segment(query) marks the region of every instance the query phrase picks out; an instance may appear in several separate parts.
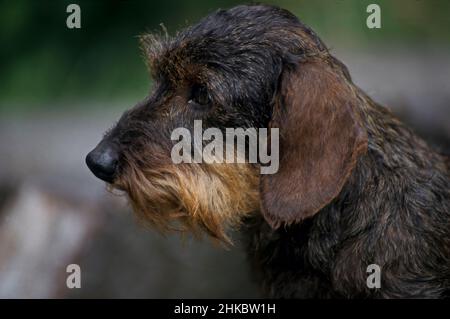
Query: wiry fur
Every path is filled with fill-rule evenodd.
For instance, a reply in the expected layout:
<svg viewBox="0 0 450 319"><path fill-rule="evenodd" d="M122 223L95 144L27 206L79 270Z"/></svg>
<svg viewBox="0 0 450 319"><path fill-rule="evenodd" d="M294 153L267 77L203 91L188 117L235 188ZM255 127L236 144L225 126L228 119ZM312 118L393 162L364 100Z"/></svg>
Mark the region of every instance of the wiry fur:
<svg viewBox="0 0 450 319"><path fill-rule="evenodd" d="M142 221L164 232L172 230L193 232L198 235L199 231L204 231L213 238L231 245L231 241L227 234L227 229L239 226L243 217L257 210L259 204L257 187L258 183L258 177L255 168L245 164L185 164L175 165L171 164L155 168L136 165L136 154L126 158L125 170L114 184L115 188L125 191L134 210Z"/></svg>
<svg viewBox="0 0 450 319"><path fill-rule="evenodd" d="M175 219L192 230L203 229L216 238L227 240L225 228L241 223L251 263L267 295L274 297L446 297L450 290L450 183L448 158L431 149L382 106L378 105L353 84L345 66L331 55L316 34L287 11L275 7L256 5L217 11L175 36L144 36L141 43L156 86L148 98L124 114L113 130L106 135L104 141L119 148L122 154L116 180L112 186L126 191L135 210L143 219L165 230ZM203 119L204 129L211 127L280 127L280 171L272 176L258 177L254 167L247 164L172 164L170 157L170 132L177 127L192 129L193 119ZM194 85L205 85L212 102L205 108L191 107L188 102ZM381 267L381 289L368 289L366 267L374 263Z"/></svg>

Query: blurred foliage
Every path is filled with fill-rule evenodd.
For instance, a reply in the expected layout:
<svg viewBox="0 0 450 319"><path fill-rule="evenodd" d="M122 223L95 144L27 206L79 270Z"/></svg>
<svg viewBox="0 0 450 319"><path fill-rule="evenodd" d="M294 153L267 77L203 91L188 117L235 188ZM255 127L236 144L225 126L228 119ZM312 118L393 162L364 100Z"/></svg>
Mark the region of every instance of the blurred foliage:
<svg viewBox="0 0 450 319"><path fill-rule="evenodd" d="M198 0L194 1L164 0L43 0L39 1L5 0L0 3L0 111L11 111L32 106L36 108L69 107L73 105L92 105L80 102L93 100L114 101L144 98L150 84L150 79L141 58L136 36L144 32L160 29L160 23L164 23L170 34L218 8L226 8L244 2L232 0ZM450 1L442 0L284 0L265 2L287 8L316 30L330 47L342 46L367 47L380 44L385 46L412 45L420 49L426 46L448 46L450 38ZM382 29L370 31L366 26L366 6L371 3L378 3L382 9ZM78 3L81 8L82 29L67 29L66 24L66 6L71 3Z"/></svg>

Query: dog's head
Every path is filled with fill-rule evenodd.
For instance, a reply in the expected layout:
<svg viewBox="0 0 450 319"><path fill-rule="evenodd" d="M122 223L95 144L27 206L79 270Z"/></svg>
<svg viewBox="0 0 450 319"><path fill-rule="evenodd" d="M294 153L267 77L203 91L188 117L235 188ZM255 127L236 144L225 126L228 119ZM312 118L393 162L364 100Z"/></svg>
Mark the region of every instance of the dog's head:
<svg viewBox="0 0 450 319"><path fill-rule="evenodd" d="M272 226L299 221L311 216L337 196L366 144L366 137L357 112L357 98L345 67L332 57L315 33L286 10L268 6L251 6L239 6L229 10L220 10L208 16L195 25L171 37L165 35L146 35L141 38L142 48L154 81L154 88L146 99L125 113L87 158L88 165L95 175L117 188L126 192L134 209L143 219L164 229L170 228L175 220L191 229L202 228L214 237L226 240L225 226L238 224L242 216L260 210ZM175 164L170 156L174 144L170 136L176 128L183 127L192 132L195 120L202 120L203 130L214 127L223 131L227 128L264 128L276 127L280 129L280 168L276 174L260 176L256 165L228 163L199 164L191 163Z"/></svg>

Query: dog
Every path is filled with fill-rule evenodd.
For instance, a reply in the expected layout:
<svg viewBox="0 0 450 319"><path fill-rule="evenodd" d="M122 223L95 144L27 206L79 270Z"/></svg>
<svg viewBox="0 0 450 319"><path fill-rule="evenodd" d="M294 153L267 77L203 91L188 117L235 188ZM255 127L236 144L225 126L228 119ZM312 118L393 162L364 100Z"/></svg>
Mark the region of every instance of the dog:
<svg viewBox="0 0 450 319"><path fill-rule="evenodd" d="M315 33L285 9L265 5L244 5L225 10L218 10L172 37L164 33L143 35L140 40L145 58L154 81L154 87L148 97L126 112L85 160L96 176L127 195L134 210L143 222L161 230L202 231L223 242L231 242L226 230L236 227L241 230L252 268L265 296L280 298L447 298L450 290L450 176L449 158L433 150L385 108L376 103L354 84L345 65L333 56ZM278 173L259 175L258 164L242 163L173 163L171 156L173 129L183 127L193 131L193 121L201 119L205 128L279 128L280 163ZM374 287L368 284L371 264L379 270L379 284Z"/></svg>

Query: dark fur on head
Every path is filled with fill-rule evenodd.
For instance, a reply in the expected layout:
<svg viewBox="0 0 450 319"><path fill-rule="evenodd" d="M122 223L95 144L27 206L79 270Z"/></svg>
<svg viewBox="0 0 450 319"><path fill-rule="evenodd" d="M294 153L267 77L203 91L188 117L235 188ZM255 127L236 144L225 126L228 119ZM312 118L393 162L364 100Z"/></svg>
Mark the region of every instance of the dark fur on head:
<svg viewBox="0 0 450 319"><path fill-rule="evenodd" d="M327 54L326 48L315 34L285 10L264 6L243 7L226 10L220 10L202 20L198 24L170 37L166 34L149 34L141 37L141 44L147 64L155 82L153 91L147 99L123 115L118 124L106 137L120 145L122 156L120 172L113 186L126 191L135 210L146 221L164 230L172 228L174 221L184 229L194 230L201 228L214 237L229 242L226 232L227 226L239 224L241 217L259 210L258 174L254 166L242 164L190 165L173 165L170 158L170 134L175 127L192 128L194 119L202 119L204 127L231 128L268 127L281 73L288 66L293 68L302 59L308 56ZM211 101L208 107L187 104L197 86L205 87Z"/></svg>
<svg viewBox="0 0 450 319"><path fill-rule="evenodd" d="M353 84L345 66L331 55L316 34L287 11L270 6L256 5L217 11L171 38L166 35L142 36L142 47L156 85L149 97L122 116L116 127L104 139L120 148L121 156L117 177L112 186L126 191L135 210L145 220L165 230L176 220L191 229L203 229L216 238L227 241L226 228L243 222L249 255L265 290L270 296L283 297L442 297L448 294L450 286L450 187L448 159L432 150L384 108L378 105ZM247 164L173 164L170 157L172 129L179 127L192 128L194 119L202 119L204 129L211 127L225 128L280 127L280 170L277 174L260 176L254 166ZM366 267L374 262L382 268L381 289L368 289ZM200 98L207 103L196 103L199 94L207 94Z"/></svg>

